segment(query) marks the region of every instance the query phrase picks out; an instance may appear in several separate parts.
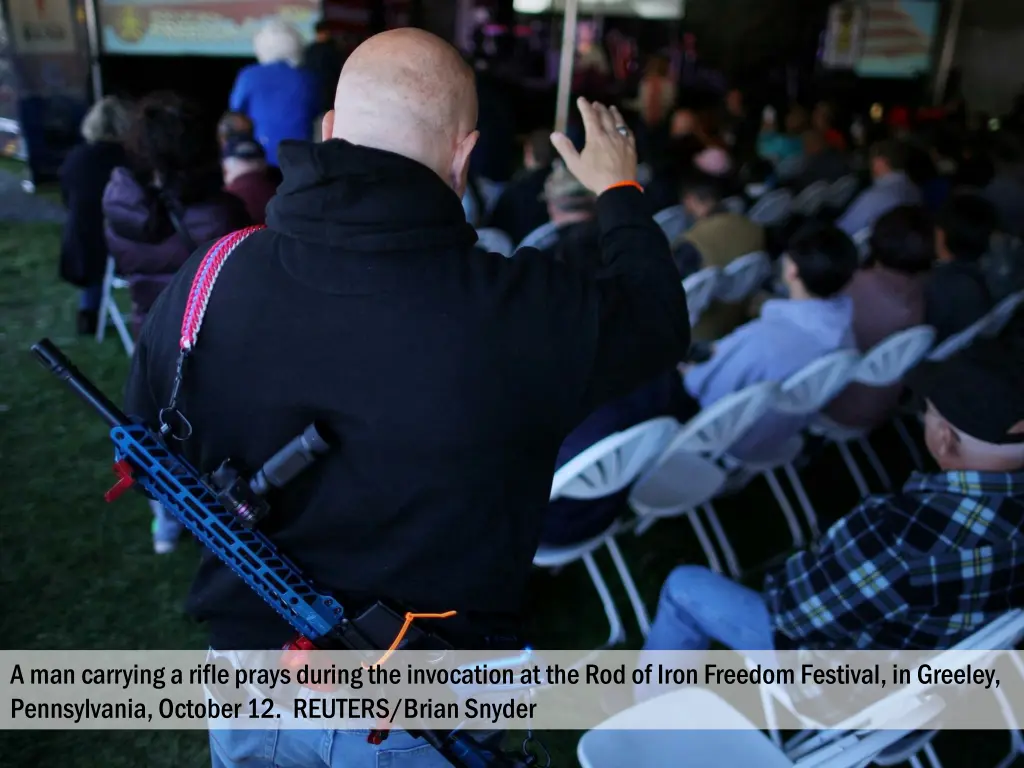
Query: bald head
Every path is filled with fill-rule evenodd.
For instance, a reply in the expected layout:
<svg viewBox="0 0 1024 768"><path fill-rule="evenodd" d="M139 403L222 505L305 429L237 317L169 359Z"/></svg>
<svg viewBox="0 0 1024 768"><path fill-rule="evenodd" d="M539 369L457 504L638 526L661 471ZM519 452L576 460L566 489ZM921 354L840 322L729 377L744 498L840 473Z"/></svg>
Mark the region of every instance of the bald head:
<svg viewBox="0 0 1024 768"><path fill-rule="evenodd" d="M440 38L419 29L398 29L375 35L356 48L345 64L337 86L334 111L325 116L323 135L356 144L394 152L419 162L433 170L461 196L465 189L469 156L476 141L477 104L473 72L454 48Z"/></svg>

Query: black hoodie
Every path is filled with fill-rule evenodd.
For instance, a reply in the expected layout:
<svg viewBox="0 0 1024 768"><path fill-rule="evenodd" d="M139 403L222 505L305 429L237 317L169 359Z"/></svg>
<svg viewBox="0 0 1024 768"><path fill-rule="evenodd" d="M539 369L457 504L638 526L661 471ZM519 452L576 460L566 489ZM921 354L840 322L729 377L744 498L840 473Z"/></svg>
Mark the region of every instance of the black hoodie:
<svg viewBox="0 0 1024 768"><path fill-rule="evenodd" d="M183 452L204 472L229 457L255 468L315 419L326 421L341 445L272 499L273 512L262 528L316 583L348 600L388 597L420 611L457 609L460 623L446 622L445 629L467 638L507 628L518 612L538 539L558 450L565 435L598 404L633 390L682 359L690 342L685 299L664 238L645 210L642 194L632 187L608 191L598 201L604 261L601 273L588 273L527 250L510 259L477 250L458 197L434 172L404 157L335 140L320 145L284 142L279 150L284 181L268 207L267 228L240 246L220 273L185 381L181 408L195 429ZM293 631L215 557L206 552L187 604L190 614L209 623L212 645L222 648L280 648ZM154 306L138 345L128 389L128 411L152 423L170 395L184 305L202 253L195 254Z"/></svg>

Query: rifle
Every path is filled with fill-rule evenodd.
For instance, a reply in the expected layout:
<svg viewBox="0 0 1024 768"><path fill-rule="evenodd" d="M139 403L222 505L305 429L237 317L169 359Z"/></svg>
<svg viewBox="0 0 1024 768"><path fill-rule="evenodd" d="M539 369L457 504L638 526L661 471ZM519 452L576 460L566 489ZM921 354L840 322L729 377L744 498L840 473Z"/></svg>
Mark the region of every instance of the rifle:
<svg viewBox="0 0 1024 768"><path fill-rule="evenodd" d="M300 633L286 648L293 650L370 650L387 648L452 650L452 646L437 636L412 625L410 619L379 601L350 618L342 604L332 596L322 592L254 526L270 512L264 496L270 488L284 486L331 448L317 424L311 425L268 460L250 481L228 460L206 477L168 446L159 433L130 419L70 362L57 346L45 338L30 348L43 366L67 385L107 423L115 449L114 471L119 480L104 496L110 503L133 486L158 502ZM536 756L526 753L518 757L487 748L459 730L408 730L411 736L423 738L457 768L528 768L536 764ZM387 734L371 730L370 743L378 743Z"/></svg>

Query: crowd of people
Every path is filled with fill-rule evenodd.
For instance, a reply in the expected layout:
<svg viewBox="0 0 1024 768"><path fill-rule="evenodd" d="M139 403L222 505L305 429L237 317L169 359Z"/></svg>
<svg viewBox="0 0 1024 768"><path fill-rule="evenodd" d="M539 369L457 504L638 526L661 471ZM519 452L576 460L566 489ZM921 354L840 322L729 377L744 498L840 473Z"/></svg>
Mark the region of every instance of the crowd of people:
<svg viewBox="0 0 1024 768"><path fill-rule="evenodd" d="M780 127L774 107L752 121L739 90L725 93L720 110L690 110L661 60L652 57L636 99L614 108L579 100L580 120L563 134L537 131L524 138L521 155L481 136L494 116L478 115L472 69L450 47L425 33L404 29L370 38L342 64L322 38L302 65L294 37L274 26L256 40L260 63L242 70L216 133L188 101L172 93L152 94L133 106L108 97L93 107L61 176L68 216L61 260L63 277L82 288L80 330L93 332L108 253L131 286L135 354L128 396L130 413L154 422L171 394L182 314L203 246L250 223L269 223L239 251L211 308L201 356L182 395L193 435L183 450L201 466L231 455L255 467L315 416L345 436L341 454L284 495L274 533L323 586L348 595L392 598L425 610L460 610L446 630L469 640L505 633L514 622L537 543L566 546L602 533L622 512L625 493L597 501L548 500L552 471L613 432L665 414L684 422L726 396L758 382L780 382L827 353L847 349L865 352L900 330L928 324L942 340L964 330L1024 284L1024 145L1015 133L973 134L952 115L927 125L896 125L871 145L828 104L790 107ZM868 497L755 591L699 566L680 566L666 581L646 649L703 649L713 639L735 648L945 648L1007 609L1024 606L1017 537L1024 521L1024 371L1019 318L997 337L941 364L920 366L905 383L921 402L925 442L938 470L913 475L897 494ZM213 647L280 647L291 632L226 567L207 555L188 603L191 614L209 623ZM776 272L755 298L712 304L691 330L681 279L761 250L771 254ZM724 203L731 196L750 204L777 188L801 190L863 172L866 184L845 207L766 228ZM826 408L839 424L871 430L888 420L907 394L903 383L887 387L849 386ZM760 421L730 452L745 460L802 432L809 419L774 413ZM481 251L473 226L498 228L517 244L548 224L553 237L506 257ZM173 550L178 524L155 507L155 551ZM676 205L687 224L671 244L651 216ZM221 735L210 742L219 766L238 750ZM492 179L478 171L519 163L519 173ZM323 111L322 142L312 142L314 118ZM507 154L487 163L480 150Z"/></svg>

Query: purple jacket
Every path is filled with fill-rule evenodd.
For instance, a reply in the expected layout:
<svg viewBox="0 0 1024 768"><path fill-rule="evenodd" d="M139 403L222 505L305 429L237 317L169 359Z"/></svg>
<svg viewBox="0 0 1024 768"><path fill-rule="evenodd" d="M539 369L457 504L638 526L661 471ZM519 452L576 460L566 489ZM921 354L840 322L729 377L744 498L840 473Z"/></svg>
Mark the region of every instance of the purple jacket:
<svg viewBox="0 0 1024 768"><path fill-rule="evenodd" d="M117 168L113 172L104 192L103 207L107 245L116 262L118 273L130 282L132 301L132 326L136 337L150 308L177 271L191 255L191 250L174 228L163 206L152 189L143 188L127 168ZM199 247L249 224L250 220L241 201L228 193L217 190L203 202L184 206L182 220L193 242Z"/></svg>

